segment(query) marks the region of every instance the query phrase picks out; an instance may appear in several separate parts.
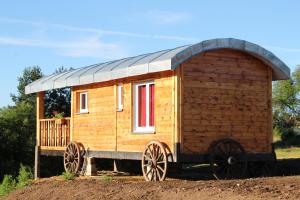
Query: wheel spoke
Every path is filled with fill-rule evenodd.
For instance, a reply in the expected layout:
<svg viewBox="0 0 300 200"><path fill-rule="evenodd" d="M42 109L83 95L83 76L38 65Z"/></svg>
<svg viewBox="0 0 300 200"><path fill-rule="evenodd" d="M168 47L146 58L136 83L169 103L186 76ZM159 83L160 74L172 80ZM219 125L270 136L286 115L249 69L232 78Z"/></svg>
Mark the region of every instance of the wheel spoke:
<svg viewBox="0 0 300 200"><path fill-rule="evenodd" d="M153 169L152 167L151 170L151 179L150 180L152 181L154 176Z"/></svg>
<svg viewBox="0 0 300 200"><path fill-rule="evenodd" d="M145 154L144 156L147 160L151 160L151 157L149 155Z"/></svg>
<svg viewBox="0 0 300 200"><path fill-rule="evenodd" d="M145 166L143 167L148 166L152 166L150 165L152 164L148 163L143 165Z"/></svg>
<svg viewBox="0 0 300 200"><path fill-rule="evenodd" d="M158 175L159 180L161 180L161 176L159 171L160 170L156 169L156 172Z"/></svg>
<svg viewBox="0 0 300 200"><path fill-rule="evenodd" d="M74 147L72 143L70 146L71 150L70 151L72 154L74 151Z"/></svg>
<svg viewBox="0 0 300 200"><path fill-rule="evenodd" d="M146 174L146 176L148 176L152 169L151 167Z"/></svg>
<svg viewBox="0 0 300 200"><path fill-rule="evenodd" d="M157 154L156 160L158 161L160 159L162 152L161 154L161 150L159 146L158 145Z"/></svg>
<svg viewBox="0 0 300 200"><path fill-rule="evenodd" d="M158 157L157 161L160 161L161 158L164 159L163 156L164 156L162 152L161 152Z"/></svg>
<svg viewBox="0 0 300 200"><path fill-rule="evenodd" d="M157 147L154 143L153 146L153 157L151 158L156 159L157 154L156 149Z"/></svg>
<svg viewBox="0 0 300 200"><path fill-rule="evenodd" d="M164 170L161 166L157 165L157 169L158 169L162 172L164 173Z"/></svg>
<svg viewBox="0 0 300 200"><path fill-rule="evenodd" d="M153 158L153 152L150 147L149 145L148 150L149 150L151 159Z"/></svg>

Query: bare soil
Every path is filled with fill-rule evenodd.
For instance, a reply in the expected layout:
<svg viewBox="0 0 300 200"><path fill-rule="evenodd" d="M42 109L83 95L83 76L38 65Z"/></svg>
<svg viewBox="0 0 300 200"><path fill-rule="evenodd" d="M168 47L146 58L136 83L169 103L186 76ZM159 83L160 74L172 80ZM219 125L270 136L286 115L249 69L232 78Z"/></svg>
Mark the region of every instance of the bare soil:
<svg viewBox="0 0 300 200"><path fill-rule="evenodd" d="M170 200L183 199L187 200L191 199L228 200L256 200L265 199L269 200L278 199L295 199L300 200L300 159L287 159L277 161L276 173L274 177L264 178L257 178L237 180L213 180L211 174L205 167L195 168L189 166L185 166L183 171L172 173L169 174L165 182L145 182L142 175L134 176L129 173L121 173L115 174L110 171L100 171L99 175L94 177L79 177L74 180L66 181L60 177L56 176L49 178L43 178L33 182L33 184L22 189L17 190L11 193L4 199L13 200L31 200L46 199L44 200L61 199L65 200L72 199L107 199L111 200L118 199L149 199L153 200L159 199ZM128 165L125 169L131 168ZM56 173L61 175L61 172Z"/></svg>
<svg viewBox="0 0 300 200"><path fill-rule="evenodd" d="M75 180L67 181L63 180L59 177L46 178L38 180L28 187L15 191L4 199L12 200L21 199L19 200L53 199L111 199L109 200L118 199L166 199L164 200L187 199L234 200L245 199L243 200L264 199L300 199L300 176L277 177L236 180L207 180L193 181L174 179L168 179L163 182L146 182L139 176L115 176L110 180L98 177L84 178L76 178Z"/></svg>

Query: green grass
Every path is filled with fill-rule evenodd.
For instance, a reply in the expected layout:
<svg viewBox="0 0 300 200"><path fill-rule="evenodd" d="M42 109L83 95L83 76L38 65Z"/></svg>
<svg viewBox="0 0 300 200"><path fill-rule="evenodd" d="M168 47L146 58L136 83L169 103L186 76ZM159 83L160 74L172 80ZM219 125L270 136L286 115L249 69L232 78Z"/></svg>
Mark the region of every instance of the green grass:
<svg viewBox="0 0 300 200"><path fill-rule="evenodd" d="M277 159L287 159L300 158L300 137L298 136L291 138L285 141L282 141L281 137L277 134L273 134L273 141L275 149L276 155L277 155Z"/></svg>
<svg viewBox="0 0 300 200"><path fill-rule="evenodd" d="M285 159L300 158L300 147L288 147L286 148L281 148L275 149L276 155L277 155L277 159Z"/></svg>
<svg viewBox="0 0 300 200"><path fill-rule="evenodd" d="M108 182L112 181L113 177L106 175L102 176L100 178L101 181Z"/></svg>
<svg viewBox="0 0 300 200"><path fill-rule="evenodd" d="M64 172L63 171L62 175L61 175L64 180L71 180L75 179L75 174L68 171Z"/></svg>

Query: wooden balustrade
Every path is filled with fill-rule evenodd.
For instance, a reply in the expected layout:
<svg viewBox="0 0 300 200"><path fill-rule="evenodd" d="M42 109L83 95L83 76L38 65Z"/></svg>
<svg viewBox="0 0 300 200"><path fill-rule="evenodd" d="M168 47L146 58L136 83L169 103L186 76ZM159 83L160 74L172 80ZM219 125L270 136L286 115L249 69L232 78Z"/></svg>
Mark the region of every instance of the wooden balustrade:
<svg viewBox="0 0 300 200"><path fill-rule="evenodd" d="M40 124L40 132L39 130L40 138L40 145L42 146L55 147L65 147L70 141L70 118L65 118L61 121L64 123L57 122L60 120L54 119L41 119L39 120Z"/></svg>

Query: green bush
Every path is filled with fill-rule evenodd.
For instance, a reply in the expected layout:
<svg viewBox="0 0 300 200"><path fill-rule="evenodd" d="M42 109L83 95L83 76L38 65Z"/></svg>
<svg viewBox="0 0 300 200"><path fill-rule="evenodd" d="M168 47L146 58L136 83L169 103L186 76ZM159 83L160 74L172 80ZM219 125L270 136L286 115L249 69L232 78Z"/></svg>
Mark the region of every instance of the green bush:
<svg viewBox="0 0 300 200"><path fill-rule="evenodd" d="M3 180L0 186L0 197L3 196L5 196L12 191L18 188L21 188L28 185L32 182L33 176L31 169L27 166L25 166L21 164L17 178L17 183L16 181L13 177L12 175L5 175Z"/></svg>
<svg viewBox="0 0 300 200"><path fill-rule="evenodd" d="M71 180L75 179L75 174L71 172L67 171L66 171L62 173L62 176L64 180Z"/></svg>
<svg viewBox="0 0 300 200"><path fill-rule="evenodd" d="M56 119L60 119L64 118L65 113L63 112L59 113L58 113L54 115L55 120Z"/></svg>
<svg viewBox="0 0 300 200"><path fill-rule="evenodd" d="M5 196L16 188L16 182L11 175L5 175L3 180L0 186L0 197L1 197Z"/></svg>
<svg viewBox="0 0 300 200"><path fill-rule="evenodd" d="M28 185L32 182L33 178L33 174L30 167L26 166L25 166L21 164L19 171L19 174L17 178L17 188L21 188Z"/></svg>
<svg viewBox="0 0 300 200"><path fill-rule="evenodd" d="M281 131L281 137L282 141L286 142L287 141L290 139L294 138L296 135L296 134L293 127L288 127L290 128L282 128Z"/></svg>

